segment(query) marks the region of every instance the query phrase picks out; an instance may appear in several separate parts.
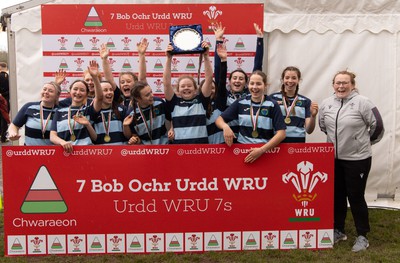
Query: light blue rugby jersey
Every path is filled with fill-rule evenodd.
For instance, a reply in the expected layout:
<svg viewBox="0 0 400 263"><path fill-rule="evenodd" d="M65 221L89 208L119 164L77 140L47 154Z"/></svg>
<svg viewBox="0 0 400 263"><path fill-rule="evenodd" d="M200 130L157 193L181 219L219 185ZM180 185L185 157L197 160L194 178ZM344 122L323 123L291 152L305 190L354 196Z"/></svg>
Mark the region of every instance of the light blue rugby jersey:
<svg viewBox="0 0 400 263"><path fill-rule="evenodd" d="M174 95L171 101L167 101L167 105L168 109L171 113L172 122L175 135L174 144L208 144L208 138L206 122L206 108L210 98L205 98L202 93L201 93L191 100L185 100L181 98Z"/></svg>
<svg viewBox="0 0 400 263"><path fill-rule="evenodd" d="M305 142L306 138L305 123L305 119L311 117L310 108L311 104L311 100L306 97L299 94L294 109L294 115L293 112L290 116L291 121L290 124L286 124L287 127L286 132L286 139L282 142L291 143L298 143ZM282 114L285 118L287 114L282 99L282 92L278 92L270 95L273 99L277 101L280 106ZM288 109L291 106L295 98L290 96L289 101Z"/></svg>
<svg viewBox="0 0 400 263"><path fill-rule="evenodd" d="M53 122L51 128L52 131L56 131L58 136L62 139L66 141L70 141L74 145L91 145L93 144L88 131L84 126L80 124L75 122L74 132L76 139L73 143L71 140L71 136L70 129L68 123L68 114L69 106L64 108L60 108L56 111ZM74 122L72 118L81 108L80 113L83 114L90 122L90 116L94 114L94 110L93 106L73 107L71 105L71 125L72 127Z"/></svg>
<svg viewBox="0 0 400 263"><path fill-rule="evenodd" d="M50 118L47 123L43 139L43 136L41 128L40 107L40 102L29 102L24 105L19 111L13 121L13 124L19 127L25 126L25 145L33 146L34 145L52 145L50 139L50 131L52 123L56 110L56 108L49 108L43 107L43 123L45 124L47 117L51 114Z"/></svg>
<svg viewBox="0 0 400 263"><path fill-rule="evenodd" d="M246 89L241 93L233 93L230 91L228 91L227 101L227 105L228 107L234 103L236 101L246 97L248 95L249 95L248 89L244 88ZM239 131L239 124L238 120L233 120L228 123L228 124L237 137L238 137Z"/></svg>
<svg viewBox="0 0 400 263"><path fill-rule="evenodd" d="M139 107L135 107L135 112L130 112L130 114L135 114L135 116L137 121L136 125L133 121L131 125L130 124L131 131L135 133L140 137L142 144L151 145L149 144L157 145L164 144L168 144L168 140L167 131L165 124L166 118L166 106L165 101L158 97L154 97L153 111L153 115L152 128L150 125L150 112L152 107L142 108L142 113L146 119L147 127L152 130L151 133L151 140L148 131L138 108Z"/></svg>
<svg viewBox="0 0 400 263"><path fill-rule="evenodd" d="M105 109L101 109L99 113L95 113L91 118L93 121L93 126L97 134L97 140L93 143L100 145L104 144L111 145L118 145L127 144L127 140L123 133L123 121L127 115L127 111L125 106L121 104L122 105L117 105L116 111L117 109L118 113L117 113L111 108ZM110 141L108 142L105 141L104 138L106 134L106 128L109 121L108 134L110 137ZM104 117L104 123L103 121L102 114ZM111 118L110 123L109 118Z"/></svg>
<svg viewBox="0 0 400 263"><path fill-rule="evenodd" d="M257 129L258 135L256 138L252 137L253 128L250 113L251 99L251 95L247 95L246 97L235 102L229 107L221 115L225 122L228 122L237 119L239 123L239 129L238 142L245 144L266 143L273 137L276 131L286 129L282 114L276 101L265 95L257 121ZM254 117L260 106L260 103L253 103Z"/></svg>
<svg viewBox="0 0 400 263"><path fill-rule="evenodd" d="M224 140L223 131L220 129L216 127L215 122L218 117L222 114L222 111L217 108L215 108L212 113L210 117L211 118L207 118L206 123L207 124L208 138L209 144L220 144L225 142Z"/></svg>

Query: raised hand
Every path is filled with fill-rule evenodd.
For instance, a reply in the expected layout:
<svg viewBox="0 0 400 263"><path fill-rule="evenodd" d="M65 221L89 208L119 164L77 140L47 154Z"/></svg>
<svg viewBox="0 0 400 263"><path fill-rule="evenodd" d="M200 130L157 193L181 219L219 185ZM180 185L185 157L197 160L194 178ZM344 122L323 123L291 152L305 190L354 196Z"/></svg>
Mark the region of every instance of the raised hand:
<svg viewBox="0 0 400 263"><path fill-rule="evenodd" d="M202 54L205 56L209 56L209 47L208 42L204 40L201 44L201 47L205 49L204 53Z"/></svg>
<svg viewBox="0 0 400 263"><path fill-rule="evenodd" d="M139 54L145 54L147 49L149 45L148 39L144 38L138 43L137 44L137 50Z"/></svg>
<svg viewBox="0 0 400 263"><path fill-rule="evenodd" d="M64 81L66 77L66 70L61 69L55 72L55 82L59 85L61 85Z"/></svg>
<svg viewBox="0 0 400 263"><path fill-rule="evenodd" d="M222 26L222 22L218 23L218 22L214 24L213 23L213 28L216 40L221 41L223 40L224 30L225 32L225 27Z"/></svg>
<svg viewBox="0 0 400 263"><path fill-rule="evenodd" d="M255 23L253 24L258 38L263 38L264 35L262 29Z"/></svg>
<svg viewBox="0 0 400 263"><path fill-rule="evenodd" d="M102 60L103 59L107 59L110 53L110 51L107 47L105 43L101 44L101 45L99 49L99 54Z"/></svg>
<svg viewBox="0 0 400 263"><path fill-rule="evenodd" d="M88 69L88 71L93 78L98 76L99 72L99 67L98 63L94 60L91 60L89 63L89 65L87 69Z"/></svg>

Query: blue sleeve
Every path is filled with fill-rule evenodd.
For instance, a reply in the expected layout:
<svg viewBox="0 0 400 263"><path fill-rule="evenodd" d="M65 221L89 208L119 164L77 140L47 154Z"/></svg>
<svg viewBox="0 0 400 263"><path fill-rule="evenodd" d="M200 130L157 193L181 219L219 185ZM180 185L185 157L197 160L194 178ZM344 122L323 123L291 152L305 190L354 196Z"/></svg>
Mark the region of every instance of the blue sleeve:
<svg viewBox="0 0 400 263"><path fill-rule="evenodd" d="M286 130L286 124L284 123L284 119L279 105L278 104L275 100L270 100L273 102L274 106L272 109L272 115L271 113L273 120L273 126L275 131L282 130Z"/></svg>
<svg viewBox="0 0 400 263"><path fill-rule="evenodd" d="M57 123L59 119L59 114L60 114L58 110L59 109L57 109L54 114L54 115L51 125L51 131L56 131L57 133Z"/></svg>
<svg viewBox="0 0 400 263"><path fill-rule="evenodd" d="M72 98L70 97L68 98L66 98L60 101L59 101L58 105L60 108L69 107L72 103Z"/></svg>
<svg viewBox="0 0 400 263"><path fill-rule="evenodd" d="M121 120L123 123L124 119L128 116L128 108L122 105L117 105L117 108L120 113L121 115ZM119 110L120 108L123 110Z"/></svg>
<svg viewBox="0 0 400 263"><path fill-rule="evenodd" d="M227 98L226 80L227 70L227 62L221 62L221 69L219 77L218 75L219 80L216 87L215 104L216 108L222 111L226 110Z"/></svg>
<svg viewBox="0 0 400 263"><path fill-rule="evenodd" d="M261 70L262 72L262 67L264 52L264 43L263 38L257 38L256 50L256 54L254 60L254 65L253 72L257 70Z"/></svg>
<svg viewBox="0 0 400 263"><path fill-rule="evenodd" d="M167 104L165 100L162 100L162 105L164 112L166 120L171 121L172 119L171 115L171 111L168 109Z"/></svg>
<svg viewBox="0 0 400 263"><path fill-rule="evenodd" d="M16 126L19 127L21 127L26 124L27 118L26 112L29 106L33 104L31 103L26 103L18 112L14 119L12 123Z"/></svg>
<svg viewBox="0 0 400 263"><path fill-rule="evenodd" d="M199 95L197 95L200 100L201 101L204 108L204 109L208 109L207 108L210 103L211 99L210 95L209 97L205 97L200 91Z"/></svg>
<svg viewBox="0 0 400 263"><path fill-rule="evenodd" d="M130 129L133 134L137 135L137 132L135 128L136 124L134 120L132 120L131 124L129 126ZM126 116L130 115L134 116L135 114L134 110L132 109L134 108L128 108L126 114Z"/></svg>
<svg viewBox="0 0 400 263"><path fill-rule="evenodd" d="M114 96L113 101L120 103L121 94L120 90L118 86L117 85L114 91Z"/></svg>
<svg viewBox="0 0 400 263"><path fill-rule="evenodd" d="M239 101L241 100L237 100L231 104L221 115L221 116L224 120L227 123L233 120L237 120L239 115Z"/></svg>
<svg viewBox="0 0 400 263"><path fill-rule="evenodd" d="M90 121L93 125L93 123L97 118L97 117L101 115L101 110L98 112L94 111L94 109L90 111L88 109L87 114L88 114L90 118Z"/></svg>
<svg viewBox="0 0 400 263"><path fill-rule="evenodd" d="M219 56L218 57L217 48L218 44L222 44L224 42L222 41L216 41L214 56L214 79L218 87L220 86L219 83L220 80L219 79L220 74L221 60Z"/></svg>
<svg viewBox="0 0 400 263"><path fill-rule="evenodd" d="M175 93L172 98L170 99L172 100L166 100L166 110L170 116L173 111L176 104L177 106L178 100L178 98Z"/></svg>

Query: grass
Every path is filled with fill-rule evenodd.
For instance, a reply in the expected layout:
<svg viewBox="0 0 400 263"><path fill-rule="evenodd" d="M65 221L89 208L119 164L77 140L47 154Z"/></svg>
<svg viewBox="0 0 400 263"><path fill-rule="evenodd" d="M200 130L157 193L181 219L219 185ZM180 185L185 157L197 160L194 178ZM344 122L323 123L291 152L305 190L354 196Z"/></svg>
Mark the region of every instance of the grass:
<svg viewBox="0 0 400 263"><path fill-rule="evenodd" d="M175 254L171 253L159 254L134 255L130 254L123 255L73 256L49 256L27 257L4 257L4 241L0 242L0 262L59 262L63 263L72 262L177 262L197 262L201 263L218 262L278 262L282 263L289 262L350 262L354 263L363 262L400 262L400 210L370 209L370 222L372 230L368 235L370 246L367 251L356 253L350 252L356 235L351 214L349 211L346 223L346 228L348 240L335 245L334 249L324 250L270 250L239 252L210 252L198 254ZM3 225L3 215L1 212L0 219L1 240L4 240Z"/></svg>

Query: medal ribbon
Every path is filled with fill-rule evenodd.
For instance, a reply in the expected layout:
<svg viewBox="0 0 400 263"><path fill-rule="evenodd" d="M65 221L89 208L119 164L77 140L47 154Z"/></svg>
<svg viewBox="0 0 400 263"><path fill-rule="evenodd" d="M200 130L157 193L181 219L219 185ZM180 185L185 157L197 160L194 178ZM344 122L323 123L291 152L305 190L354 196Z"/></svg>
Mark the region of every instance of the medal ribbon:
<svg viewBox="0 0 400 263"><path fill-rule="evenodd" d="M74 135L74 129L76 124L75 120L73 120L73 124L71 126L71 105L68 110L68 124L69 130L71 135ZM79 115L82 108L83 108L83 104L77 111L75 115Z"/></svg>
<svg viewBox="0 0 400 263"><path fill-rule="evenodd" d="M283 102L285 109L286 113L286 117L290 117L290 113L295 105L297 101L298 97L298 94L294 99L290 107L288 108L286 101L286 97L283 97Z"/></svg>
<svg viewBox="0 0 400 263"><path fill-rule="evenodd" d="M51 111L47 117L45 121L44 119L44 115L42 103L40 103L40 117L41 125L42 137L44 140L45 136L46 128L50 119L52 114L53 109L52 107Z"/></svg>
<svg viewBox="0 0 400 263"><path fill-rule="evenodd" d="M253 131L256 131L257 129L257 124L258 118L262 105L264 101L264 94L263 97L260 103L260 105L256 113L256 114L254 118L254 112L252 102L251 100L250 109L250 113L251 121L253 129Z"/></svg>
<svg viewBox="0 0 400 263"><path fill-rule="evenodd" d="M152 106L150 106L149 113L149 121L150 127L148 126L147 121L141 109L141 108L137 102L137 106L139 110L140 115L142 118L146 128L148 135L150 139L151 142L152 140L152 133L153 119Z"/></svg>
<svg viewBox="0 0 400 263"><path fill-rule="evenodd" d="M108 119L107 121L104 115L104 113L102 110L101 115L102 121L105 132L108 137L109 135L109 131L111 119L111 114L112 116L111 110L108 115Z"/></svg>

